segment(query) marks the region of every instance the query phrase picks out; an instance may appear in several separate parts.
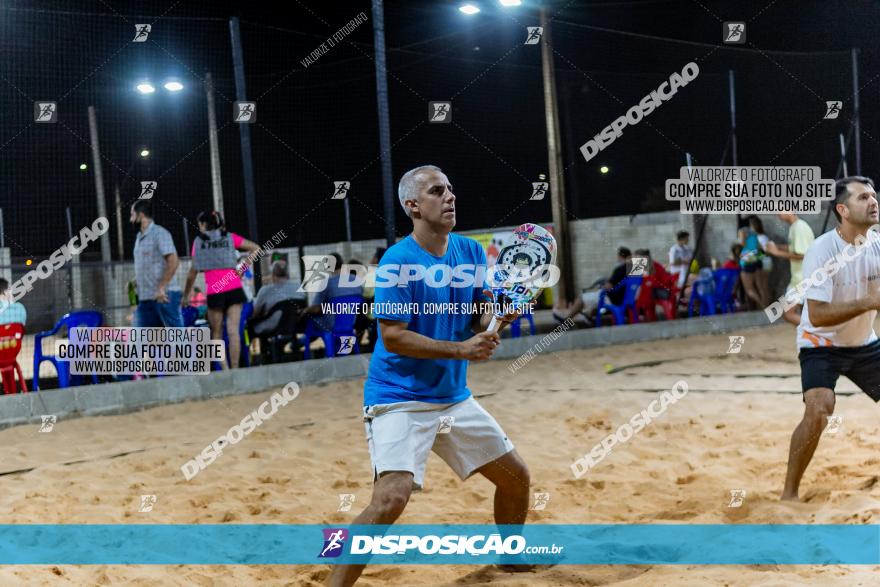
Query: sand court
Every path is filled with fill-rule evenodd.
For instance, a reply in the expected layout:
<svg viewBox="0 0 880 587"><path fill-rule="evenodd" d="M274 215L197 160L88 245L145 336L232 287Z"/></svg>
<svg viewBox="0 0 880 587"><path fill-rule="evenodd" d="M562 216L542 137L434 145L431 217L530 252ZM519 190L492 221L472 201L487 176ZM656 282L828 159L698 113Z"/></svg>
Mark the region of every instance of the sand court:
<svg viewBox="0 0 880 587"><path fill-rule="evenodd" d="M800 504L780 503L790 433L802 416L799 370L789 325L735 332L746 337L740 354L727 354L727 335L702 336L566 352L543 351L510 378L505 359L470 366L469 385L484 407L497 418L531 469L533 492L550 493L544 510L530 512L529 523L877 524L880 517L880 423L878 408L849 381L841 378L835 415L843 416L837 433L824 435L803 481ZM39 433L37 424L0 431L5 451L0 478L0 499L6 523L307 524L348 524L369 501L371 488L370 465L361 417L362 379L302 387L302 393L188 482L179 468L276 391L161 407L127 415L58 421L51 433ZM573 585L874 585L880 566L559 566L524 574L506 574L491 566L369 566L358 585ZM329 566L138 566L8 566L0 569L0 585L320 585ZM438 457L430 455L423 491L414 493L400 523L492 523L492 486L479 476L462 483ZM687 381L688 393L626 442L620 443L585 475L576 480L569 466L679 380ZM338 513L341 493L355 495L351 511ZM741 507L730 507L731 489L746 490ZM157 496L151 512L139 512L142 495ZM663 361L608 374L608 366Z"/></svg>

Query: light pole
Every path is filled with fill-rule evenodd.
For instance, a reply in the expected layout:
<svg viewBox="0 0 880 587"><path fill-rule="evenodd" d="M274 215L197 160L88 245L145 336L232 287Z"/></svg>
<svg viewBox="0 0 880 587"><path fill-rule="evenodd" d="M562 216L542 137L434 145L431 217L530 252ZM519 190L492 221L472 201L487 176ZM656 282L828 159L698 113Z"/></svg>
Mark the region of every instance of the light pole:
<svg viewBox="0 0 880 587"><path fill-rule="evenodd" d="M542 77L543 84L550 193L554 233L557 243L557 262L562 277L556 287L555 299L568 303L572 301L574 292L570 235L565 204L565 190L561 148L561 142L554 62L552 52L550 22L546 17L546 0L539 8L540 25L542 29L541 41ZM463 14L472 15L479 13L481 9L470 1L458 8ZM520 0L499 0L499 4L507 9L521 4Z"/></svg>

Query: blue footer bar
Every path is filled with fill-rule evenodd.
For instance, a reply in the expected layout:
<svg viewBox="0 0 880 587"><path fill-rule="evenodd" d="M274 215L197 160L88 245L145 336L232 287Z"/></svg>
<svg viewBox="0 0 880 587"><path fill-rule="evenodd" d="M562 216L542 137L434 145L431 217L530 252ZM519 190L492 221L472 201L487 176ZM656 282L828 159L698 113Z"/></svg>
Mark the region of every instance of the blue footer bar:
<svg viewBox="0 0 880 587"><path fill-rule="evenodd" d="M333 564L356 563L385 564L684 564L743 565L816 564L880 565L880 525L570 525L536 524L522 526L460 525L329 526L325 525L101 525L14 525L0 525L0 564Z"/></svg>

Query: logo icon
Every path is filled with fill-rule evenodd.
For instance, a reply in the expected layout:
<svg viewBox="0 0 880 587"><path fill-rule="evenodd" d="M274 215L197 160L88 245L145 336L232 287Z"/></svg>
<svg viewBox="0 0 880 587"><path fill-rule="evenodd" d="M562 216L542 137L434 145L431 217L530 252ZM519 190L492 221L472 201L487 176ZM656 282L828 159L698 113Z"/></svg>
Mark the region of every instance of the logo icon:
<svg viewBox="0 0 880 587"><path fill-rule="evenodd" d="M318 556L321 558L331 558L338 557L343 551L344 542L348 537L348 530L339 528L332 528L328 529L322 529L324 536L324 541L322 551Z"/></svg>
<svg viewBox="0 0 880 587"><path fill-rule="evenodd" d="M355 340L355 336L340 336L340 345L337 355L347 355L351 354L354 349Z"/></svg>
<svg viewBox="0 0 880 587"><path fill-rule="evenodd" d="M742 22L724 22L723 25L724 34L723 38L723 42L729 44L744 44L746 41L746 23Z"/></svg>
<svg viewBox="0 0 880 587"><path fill-rule="evenodd" d="M543 27L527 27L527 38L524 44L527 45L533 45L539 43L542 36L543 31Z"/></svg>
<svg viewBox="0 0 880 587"><path fill-rule="evenodd" d="M454 421L454 416L445 416L441 417L439 426L438 430L438 434L447 434L451 432Z"/></svg>
<svg viewBox="0 0 880 587"><path fill-rule="evenodd" d="M833 415L828 418L828 422L826 427L825 432L829 434L836 434L840 429L842 423L843 417L838 415Z"/></svg>
<svg viewBox="0 0 880 587"><path fill-rule="evenodd" d="M35 122L42 123L57 123L57 102L34 102L34 116Z"/></svg>
<svg viewBox="0 0 880 587"><path fill-rule="evenodd" d="M144 513L151 512L155 503L156 503L157 499L156 495L141 495L141 504L138 511Z"/></svg>
<svg viewBox="0 0 880 587"><path fill-rule="evenodd" d="M334 181L334 192L331 199L345 199L350 188L350 181Z"/></svg>
<svg viewBox="0 0 880 587"><path fill-rule="evenodd" d="M435 102L429 102L429 123L450 123L452 119L451 106L451 102L448 101L440 102L433 101Z"/></svg>
<svg viewBox="0 0 880 587"><path fill-rule="evenodd" d="M841 111L842 107L842 101L826 101L826 112L823 119L836 119Z"/></svg>
<svg viewBox="0 0 880 587"><path fill-rule="evenodd" d="M147 40L148 36L151 31L151 24L135 24L136 32L133 42L144 42Z"/></svg>
<svg viewBox="0 0 880 587"><path fill-rule="evenodd" d="M731 489L730 492L730 499L729 503L727 507L732 508L738 508L742 506L746 495L746 490L740 489Z"/></svg>
<svg viewBox="0 0 880 587"><path fill-rule="evenodd" d="M303 261L305 269L303 281L299 289L300 292L317 293L326 289L329 278L335 270L336 260L332 255L303 255Z"/></svg>
<svg viewBox="0 0 880 587"><path fill-rule="evenodd" d="M550 493L534 493L534 503L530 510L537 511L545 510L546 506L550 499Z"/></svg>
<svg viewBox="0 0 880 587"><path fill-rule="evenodd" d="M251 101L247 102L234 102L234 107L233 118L236 123L252 123L256 122L256 103Z"/></svg>
<svg viewBox="0 0 880 587"><path fill-rule="evenodd" d="M647 269L648 257L635 257L631 257L632 264L629 272L629 276L643 276Z"/></svg>
<svg viewBox="0 0 880 587"><path fill-rule="evenodd" d="M57 415L42 415L41 418L42 421L38 432L47 433L52 431L54 426L57 421Z"/></svg>
<svg viewBox="0 0 880 587"><path fill-rule="evenodd" d="M157 182L153 181L142 181L141 186L142 190L139 196L139 199L152 199L157 188Z"/></svg>
<svg viewBox="0 0 880 587"><path fill-rule="evenodd" d="M340 504L337 510L339 512L347 512L351 510L353 503L355 499L355 494L339 494Z"/></svg>
<svg viewBox="0 0 880 587"><path fill-rule="evenodd" d="M736 354L740 353L744 343L745 337L743 336L729 336L729 347L727 353L730 354Z"/></svg>
<svg viewBox="0 0 880 587"><path fill-rule="evenodd" d="M549 182L532 182L533 190L530 200L543 200L549 186Z"/></svg>

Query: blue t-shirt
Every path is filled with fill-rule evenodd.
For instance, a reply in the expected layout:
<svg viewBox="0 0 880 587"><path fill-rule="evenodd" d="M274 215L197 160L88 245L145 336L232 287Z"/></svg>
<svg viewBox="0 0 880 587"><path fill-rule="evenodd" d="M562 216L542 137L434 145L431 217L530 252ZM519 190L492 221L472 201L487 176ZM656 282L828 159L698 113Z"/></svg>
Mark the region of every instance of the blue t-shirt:
<svg viewBox="0 0 880 587"><path fill-rule="evenodd" d="M476 241L450 233L446 255L438 257L426 252L410 235L387 250L378 267L375 292L376 318L408 322L408 329L435 340L462 341L474 336L471 327L473 313L459 311L483 299L486 258L484 250ZM364 389L364 405L385 404L406 401L420 401L432 403L456 403L472 395L466 384L467 361L450 359L418 359L390 353L383 345L380 322L378 340L374 350ZM454 270L466 264L477 267L450 277L437 268L431 270L429 279L410 280L404 286L382 287L389 282L399 283L398 275L408 274L407 270L386 266L421 265L427 270L433 265L445 265ZM434 304L455 304L456 312L424 313ZM451 283L443 287L430 287L429 283ZM473 285L454 287L471 281Z"/></svg>

